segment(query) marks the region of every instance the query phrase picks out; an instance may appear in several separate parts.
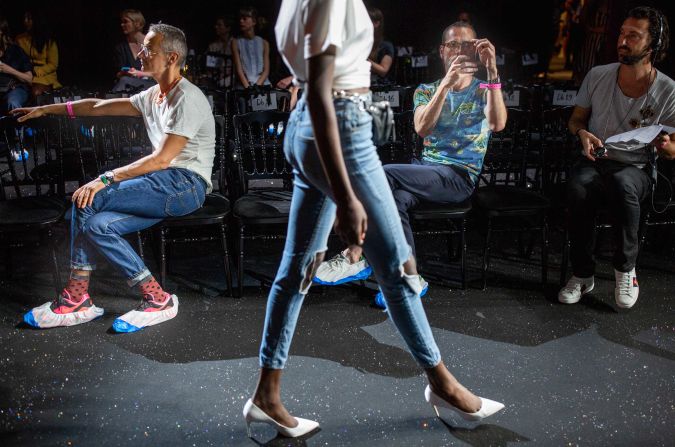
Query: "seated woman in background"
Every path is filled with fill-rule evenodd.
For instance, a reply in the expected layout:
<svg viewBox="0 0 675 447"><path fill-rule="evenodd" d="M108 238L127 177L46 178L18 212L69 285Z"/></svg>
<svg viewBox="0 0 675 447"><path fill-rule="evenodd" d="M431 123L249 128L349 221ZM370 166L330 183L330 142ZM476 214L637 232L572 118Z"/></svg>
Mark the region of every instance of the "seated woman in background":
<svg viewBox="0 0 675 447"><path fill-rule="evenodd" d="M28 57L24 51L17 45L13 41L9 32L9 26L7 20L0 16L0 113L3 114L13 109L21 107L25 105L29 98L30 87L33 77L32 70L32 66Z"/></svg>
<svg viewBox="0 0 675 447"><path fill-rule="evenodd" d="M28 56L33 67L32 96L38 96L44 93L49 93L61 87L57 77L57 72L59 60L59 52L56 42L53 37L52 27L47 20L45 14L39 10L33 11L26 11L24 15L24 24L25 32L16 37L16 42Z"/></svg>
<svg viewBox="0 0 675 447"><path fill-rule="evenodd" d="M214 29L217 39L209 44L207 48L207 55L216 55L231 56L224 58L217 58L210 63L207 56L207 69L217 76L216 83L218 87L223 87L227 88L231 87L232 81L232 43L233 39L231 34L232 22L230 17L220 16L215 19Z"/></svg>
<svg viewBox="0 0 675 447"><path fill-rule="evenodd" d="M375 8L369 8L368 12L374 28L374 40L372 49L368 59L371 64L371 85L375 86L380 85L388 85L394 83L392 67L394 58L394 46L391 42L384 40L384 20L382 10Z"/></svg>
<svg viewBox="0 0 675 447"><path fill-rule="evenodd" d="M256 9L249 7L240 9L239 22L241 37L232 40L232 54L235 71L235 88L241 89L256 85L271 85L268 78L270 70L269 53L269 44L266 40L255 34L256 28L262 26L263 20L258 18L258 14Z"/></svg>
<svg viewBox="0 0 675 447"><path fill-rule="evenodd" d="M141 61L138 55L145 37L143 30L146 22L144 16L140 11L132 9L125 9L120 14L120 26L126 40L116 45L114 49L114 61L116 65L118 80L112 90L114 92L130 90L144 90L155 84L147 73L141 72Z"/></svg>

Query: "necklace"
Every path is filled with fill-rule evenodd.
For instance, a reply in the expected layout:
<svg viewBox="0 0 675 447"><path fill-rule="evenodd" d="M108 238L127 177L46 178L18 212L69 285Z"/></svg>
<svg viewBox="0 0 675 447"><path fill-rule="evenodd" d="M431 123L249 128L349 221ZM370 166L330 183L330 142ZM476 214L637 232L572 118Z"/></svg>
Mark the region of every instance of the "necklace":
<svg viewBox="0 0 675 447"><path fill-rule="evenodd" d="M160 92L156 101L157 105L161 105L169 92L175 87L182 77L180 76L179 76L171 83L166 92L162 92L160 87Z"/></svg>
<svg viewBox="0 0 675 447"><path fill-rule="evenodd" d="M641 115L643 115L643 120L635 123L631 119L631 124L635 124L634 127L640 127L647 117L645 116L649 111L645 109L645 105L649 97L649 93L652 85L656 78L656 73L653 80L651 78L653 67L650 71L648 88L645 94L640 111ZM632 111L639 97L637 98L630 98L632 101L630 107L617 126L612 134L616 133L621 127ZM619 89L619 67L617 70L616 79L612 93L612 96L610 102L610 110L613 108L615 98L617 89ZM602 135L603 141L608 138L607 131L610 116L611 112L608 110L606 120Z"/></svg>

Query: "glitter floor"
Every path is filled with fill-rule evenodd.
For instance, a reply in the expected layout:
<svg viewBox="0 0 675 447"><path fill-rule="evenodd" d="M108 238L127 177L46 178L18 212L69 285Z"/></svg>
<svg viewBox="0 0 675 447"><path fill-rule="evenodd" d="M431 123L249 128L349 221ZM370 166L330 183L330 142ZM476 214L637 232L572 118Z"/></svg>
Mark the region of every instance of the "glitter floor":
<svg viewBox="0 0 675 447"><path fill-rule="evenodd" d="M478 394L506 403L504 411L480 424L468 423L443 411L439 420L423 398L424 380L386 314L369 305L374 292L360 287L313 289L306 299L284 378L284 402L295 415L320 421L321 430L306 438L291 440L276 437L271 427L254 425L255 442L262 445L397 446L448 445L501 446L529 443L533 445L671 445L675 435L675 378L674 274L647 268L640 269L641 297L631 312L617 312L613 306L613 286L606 261L594 292L572 307L557 304L554 281L543 291L537 283L538 266L495 259L488 290L457 290L433 282L424 303L444 360L463 383ZM240 410L256 385L257 355L267 293L252 282L242 299L216 296L224 286L217 258L191 249L190 253L176 251L173 257L186 257L170 287L182 300L177 319L133 334L116 335L110 329L113 319L136 305L136 298L110 269L97 272L91 291L97 305L107 310L103 318L81 326L41 331L19 325L22 313L48 300L51 283L45 269L33 275L47 260L29 258L11 279L0 282L0 445L251 445ZM277 260L261 255L251 258L251 267L272 273ZM443 268L431 261L421 264L428 270Z"/></svg>

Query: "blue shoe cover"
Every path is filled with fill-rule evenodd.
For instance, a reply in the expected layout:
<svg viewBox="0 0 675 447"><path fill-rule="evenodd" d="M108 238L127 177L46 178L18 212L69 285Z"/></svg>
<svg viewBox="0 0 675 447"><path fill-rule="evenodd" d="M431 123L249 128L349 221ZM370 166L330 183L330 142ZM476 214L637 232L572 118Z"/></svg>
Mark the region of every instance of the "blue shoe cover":
<svg viewBox="0 0 675 447"><path fill-rule="evenodd" d="M381 291L378 291L377 295L375 296L374 305L379 308L384 309L386 309L386 304L383 295ZM427 282L426 284L420 293L420 298L424 296L427 292L429 287Z"/></svg>

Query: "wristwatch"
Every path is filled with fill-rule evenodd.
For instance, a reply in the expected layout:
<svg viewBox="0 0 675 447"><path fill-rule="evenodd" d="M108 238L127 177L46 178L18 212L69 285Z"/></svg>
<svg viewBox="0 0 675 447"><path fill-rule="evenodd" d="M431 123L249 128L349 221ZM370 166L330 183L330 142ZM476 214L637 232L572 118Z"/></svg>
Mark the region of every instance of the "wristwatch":
<svg viewBox="0 0 675 447"><path fill-rule="evenodd" d="M500 77L498 74L497 77L493 79L488 79L487 82L489 84L499 84L500 82Z"/></svg>
<svg viewBox="0 0 675 447"><path fill-rule="evenodd" d="M102 175L101 174L100 179L106 187L114 183L114 172L112 171L107 171Z"/></svg>

